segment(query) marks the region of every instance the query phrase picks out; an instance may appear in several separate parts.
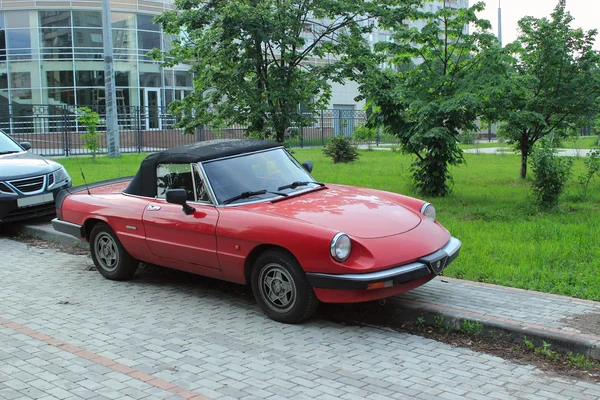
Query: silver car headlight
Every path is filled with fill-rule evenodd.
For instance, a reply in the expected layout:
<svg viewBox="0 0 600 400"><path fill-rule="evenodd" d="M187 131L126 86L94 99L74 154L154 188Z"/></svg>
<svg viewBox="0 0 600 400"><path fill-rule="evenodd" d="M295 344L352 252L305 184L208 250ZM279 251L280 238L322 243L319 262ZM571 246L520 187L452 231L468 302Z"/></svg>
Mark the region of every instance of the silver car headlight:
<svg viewBox="0 0 600 400"><path fill-rule="evenodd" d="M351 241L349 237L344 233L338 233L333 237L330 247L330 254L336 261L341 262L345 261L350 256L351 250Z"/></svg>
<svg viewBox="0 0 600 400"><path fill-rule="evenodd" d="M53 172L54 177L54 181L53 185L59 185L63 183L67 182L71 180L70 176L64 167L61 167L61 168Z"/></svg>
<svg viewBox="0 0 600 400"><path fill-rule="evenodd" d="M432 221L433 222L435 222L436 218L436 211L433 205L429 203L425 203L421 208L420 212L426 217Z"/></svg>

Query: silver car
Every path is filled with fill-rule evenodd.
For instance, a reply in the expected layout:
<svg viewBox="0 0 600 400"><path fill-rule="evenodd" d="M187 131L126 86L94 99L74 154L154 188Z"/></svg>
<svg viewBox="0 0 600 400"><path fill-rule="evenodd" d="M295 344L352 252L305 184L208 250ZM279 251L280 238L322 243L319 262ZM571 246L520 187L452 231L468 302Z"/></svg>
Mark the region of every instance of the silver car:
<svg viewBox="0 0 600 400"><path fill-rule="evenodd" d="M27 151L32 147L30 143L18 143L0 129L0 224L45 216L51 216L55 214L55 196L60 190L72 186L72 181L66 170L59 164Z"/></svg>

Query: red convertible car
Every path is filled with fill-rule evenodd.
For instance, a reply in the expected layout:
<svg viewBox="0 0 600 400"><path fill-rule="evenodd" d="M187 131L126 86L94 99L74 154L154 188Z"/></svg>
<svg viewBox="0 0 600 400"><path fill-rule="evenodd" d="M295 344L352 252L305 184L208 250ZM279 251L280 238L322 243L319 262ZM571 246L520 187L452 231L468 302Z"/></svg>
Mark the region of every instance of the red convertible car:
<svg viewBox="0 0 600 400"><path fill-rule="evenodd" d="M370 301L390 297L422 285L441 273L458 255L461 245L436 219L435 208L424 201L389 192L317 182L311 175L312 163L299 164L281 145L271 142L247 140L216 140L174 148L148 156L142 163L136 176L63 190L57 197L57 218L53 220L54 229L89 241L93 260L99 272L108 279L124 280L132 277L140 261L243 284L251 284L257 303L270 318L284 323L297 323L311 316L320 302L343 303Z"/></svg>

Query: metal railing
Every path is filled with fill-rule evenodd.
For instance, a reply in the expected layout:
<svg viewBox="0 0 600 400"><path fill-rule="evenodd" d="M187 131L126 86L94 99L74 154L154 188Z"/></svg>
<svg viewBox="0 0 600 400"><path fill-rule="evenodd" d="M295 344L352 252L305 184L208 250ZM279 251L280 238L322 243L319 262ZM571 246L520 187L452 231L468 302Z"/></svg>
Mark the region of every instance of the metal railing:
<svg viewBox="0 0 600 400"><path fill-rule="evenodd" d="M86 141L81 137L86 131L84 126L76 120L75 107L60 105L13 105L0 106L0 128L18 142L28 142L32 144L32 152L39 154L53 156L66 156L91 154L84 146ZM139 153L154 152L173 147L218 138L246 138L246 126L233 124L223 129L205 127L198 129L192 134L184 134L182 129L176 127L177 117L168 113L166 108L131 106L120 106L118 115L120 149L121 153ZM313 116L314 121L311 125L290 129L285 140L293 147L322 146L332 137L337 135L352 136L356 127L366 122L366 112L357 111L333 109L320 111ZM101 124L97 130L101 132L99 153L107 153L107 146L105 132L105 107L87 107L99 113Z"/></svg>

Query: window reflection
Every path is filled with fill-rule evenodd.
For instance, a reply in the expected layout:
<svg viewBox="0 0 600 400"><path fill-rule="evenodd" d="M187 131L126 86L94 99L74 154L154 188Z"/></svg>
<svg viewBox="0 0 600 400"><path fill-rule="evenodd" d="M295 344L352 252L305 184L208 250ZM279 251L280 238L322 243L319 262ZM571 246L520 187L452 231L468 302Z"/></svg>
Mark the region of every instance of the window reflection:
<svg viewBox="0 0 600 400"><path fill-rule="evenodd" d="M39 11L40 21L40 27L71 27L71 11Z"/></svg>
<svg viewBox="0 0 600 400"><path fill-rule="evenodd" d="M74 28L74 47L102 47L103 43L102 30L100 29L94 29Z"/></svg>
<svg viewBox="0 0 600 400"><path fill-rule="evenodd" d="M111 22L112 28L129 29L135 29L135 14L125 13L111 12Z"/></svg>
<svg viewBox="0 0 600 400"><path fill-rule="evenodd" d="M49 87L68 87L73 86L73 71L46 71L47 85Z"/></svg>
<svg viewBox="0 0 600 400"><path fill-rule="evenodd" d="M191 73L190 73L186 71L175 71L175 86L181 86L188 87L192 86L192 78Z"/></svg>
<svg viewBox="0 0 600 400"><path fill-rule="evenodd" d="M11 59L23 59L30 58L31 52L31 43L30 30L21 29L19 30L7 30L7 41L8 53Z"/></svg>
<svg viewBox="0 0 600 400"><path fill-rule="evenodd" d="M5 13L6 17L6 28L30 28L30 16L28 11L12 11Z"/></svg>
<svg viewBox="0 0 600 400"><path fill-rule="evenodd" d="M158 24L154 24L152 21L154 17L155 16L147 15L138 15L137 18L137 26L138 30L159 31L160 31L160 25Z"/></svg>
<svg viewBox="0 0 600 400"><path fill-rule="evenodd" d="M150 50L156 48L160 48L161 44L161 37L160 33L149 32L139 31L138 34L138 48L143 49Z"/></svg>
<svg viewBox="0 0 600 400"><path fill-rule="evenodd" d="M73 26L78 27L103 27L102 21L101 14L100 12L73 11Z"/></svg>
<svg viewBox="0 0 600 400"><path fill-rule="evenodd" d="M45 59L68 58L72 58L72 43L71 28L41 28L41 40Z"/></svg>
<svg viewBox="0 0 600 400"><path fill-rule="evenodd" d="M104 86L105 82L104 81L104 71L96 70L78 70L75 75L76 79L76 86Z"/></svg>
<svg viewBox="0 0 600 400"><path fill-rule="evenodd" d="M161 73L140 72L139 77L140 75L140 87L160 87L161 85Z"/></svg>
<svg viewBox="0 0 600 400"><path fill-rule="evenodd" d="M31 76L30 72L12 72L11 75L11 88L31 88Z"/></svg>

